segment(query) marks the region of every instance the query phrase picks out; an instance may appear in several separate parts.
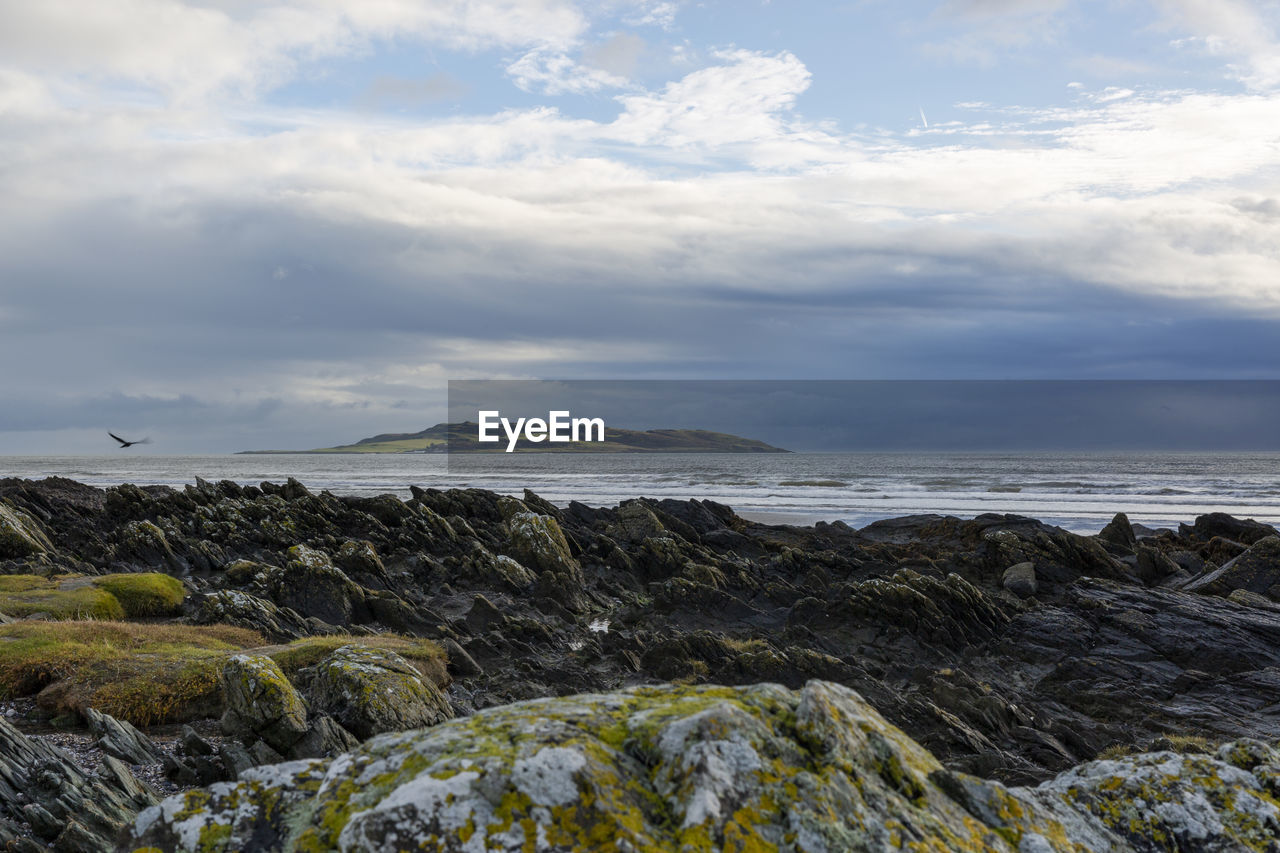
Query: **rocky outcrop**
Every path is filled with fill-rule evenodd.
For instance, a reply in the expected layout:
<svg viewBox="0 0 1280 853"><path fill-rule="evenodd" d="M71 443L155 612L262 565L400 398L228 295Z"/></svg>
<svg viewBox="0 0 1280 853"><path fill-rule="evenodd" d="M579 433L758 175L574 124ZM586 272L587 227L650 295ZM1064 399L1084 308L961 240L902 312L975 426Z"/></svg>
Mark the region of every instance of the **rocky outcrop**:
<svg viewBox="0 0 1280 853"><path fill-rule="evenodd" d="M950 771L849 689L815 680L794 692L769 683L741 688L649 688L515 704L424 730L382 736L331 762L300 762L248 771L240 781L174 797L140 814L126 849L156 848L181 851L382 849L549 851L694 849L832 851L911 849L961 851L1109 851L1266 849L1280 841L1280 806L1272 791L1273 753L1265 744L1230 745L1217 757L1163 753L1084 765L1037 788L1012 788Z"/></svg>
<svg viewBox="0 0 1280 853"><path fill-rule="evenodd" d="M1272 535L1257 539L1247 550L1232 559L1220 568L1209 572L1185 585L1187 591L1213 595L1227 596L1236 589L1266 596L1273 601L1280 601L1280 536Z"/></svg>
<svg viewBox="0 0 1280 853"><path fill-rule="evenodd" d="M240 739L250 745L260 740L281 755L285 755L307 732L307 710L304 700L273 660L261 655L234 655L223 667L221 678L226 707L221 723L223 731Z"/></svg>
<svg viewBox="0 0 1280 853"><path fill-rule="evenodd" d="M363 740L381 733L434 725L454 716L447 699L430 679L425 678L408 662L396 654L360 646L344 646L316 665L309 679L308 690L312 708L330 714L344 728Z"/></svg>
<svg viewBox="0 0 1280 853"><path fill-rule="evenodd" d="M98 744L104 753L130 764L148 764L161 762L163 754L148 737L126 721L122 721L92 708L86 708L83 713L88 727L98 738Z"/></svg>
<svg viewBox="0 0 1280 853"><path fill-rule="evenodd" d="M154 792L139 782L121 761L107 755L98 773L92 773L80 766L72 756L57 748L23 734L6 721L0 718L0 820L10 822L9 834L15 834L14 825L26 823L30 828L28 833L54 850L93 852L114 850L116 839L139 811L158 802ZM0 824L0 838L7 831Z"/></svg>
<svg viewBox="0 0 1280 853"><path fill-rule="evenodd" d="M45 553L52 550L52 545L35 520L26 513L0 500L0 560L27 557Z"/></svg>

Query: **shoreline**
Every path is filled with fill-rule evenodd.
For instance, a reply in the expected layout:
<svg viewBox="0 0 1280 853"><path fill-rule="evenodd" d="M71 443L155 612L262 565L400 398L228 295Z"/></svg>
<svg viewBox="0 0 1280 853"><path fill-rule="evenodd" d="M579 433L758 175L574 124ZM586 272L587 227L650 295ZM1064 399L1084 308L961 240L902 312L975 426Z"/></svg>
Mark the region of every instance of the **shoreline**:
<svg viewBox="0 0 1280 853"><path fill-rule="evenodd" d="M1267 524L1210 514L1172 531L1146 531L1121 516L1087 537L1018 515L897 517L855 530L843 524L774 525L777 516L745 516L714 500L632 499L613 506L554 505L529 490L517 498L488 491L411 488L410 497L331 495L293 479L254 486L200 481L180 489L0 479L0 612L18 620L0 626L0 687L26 702L0 734L15 755L28 753L51 724L82 732L90 708L137 727L194 725L220 739L185 735L165 747L163 765L139 761L142 776L158 773L183 788L252 776L289 759L317 759L328 768L336 755L374 748L376 734L418 729L429 742L461 727L509 743L525 700L544 700L547 714L574 714L570 695L605 696L610 708L625 707L639 688L655 714L676 714L681 702L731 702L730 728L753 719L771 733L759 748L787 750L798 708L821 692L840 713L875 716L874 731L950 771L1016 788L1049 782L1103 754L1124 758L1176 744L1208 754L1239 738L1280 739L1280 631L1280 535ZM620 726L644 741L643 716L612 721L601 707L576 728L595 739ZM938 819L958 801L925 775L918 783L937 793L915 820ZM0 796L0 839L23 805ZM96 743L137 744L129 730L108 727ZM902 820L905 813L888 806L869 820ZM191 800L199 819L217 823L217 812ZM531 757L504 754L502 774ZM161 836L168 829L159 818L143 822ZM578 741L559 739L555 748L576 751ZM73 653L74 667L51 665ZM296 783L271 775L281 791Z"/></svg>

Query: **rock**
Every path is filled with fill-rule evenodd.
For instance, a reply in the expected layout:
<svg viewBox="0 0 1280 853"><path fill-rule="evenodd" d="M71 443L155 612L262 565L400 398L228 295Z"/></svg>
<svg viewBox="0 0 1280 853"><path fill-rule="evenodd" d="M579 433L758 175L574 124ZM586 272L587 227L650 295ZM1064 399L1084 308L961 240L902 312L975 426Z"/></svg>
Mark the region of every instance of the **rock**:
<svg viewBox="0 0 1280 853"><path fill-rule="evenodd" d="M238 783L177 795L138 816L128 847L230 852L250 846L275 850L401 850L407 842L431 850L668 850L687 849L843 851L911 848L1036 853L1090 850L1123 853L1158 850L1157 839L1175 839L1178 850L1270 849L1280 837L1279 806L1257 778L1273 766L1258 749L1233 750L1253 772L1214 757L1156 753L1082 765L1037 788L1010 787L944 769L931 754L887 722L854 691L828 682L812 681L796 692L768 684L740 688L668 686L516 703L428 729L380 736L336 760L299 762L248 771Z"/></svg>
<svg viewBox="0 0 1280 853"><path fill-rule="evenodd" d="M1117 513L1112 520L1097 534L1100 539L1125 548L1132 549L1136 546L1136 535L1125 513Z"/></svg>
<svg viewBox="0 0 1280 853"><path fill-rule="evenodd" d="M261 740L279 753L285 753L307 733L307 709L302 697L288 680L275 662L264 656L240 654L231 657L221 671L221 681L227 706L221 722L223 731L248 743Z"/></svg>
<svg viewBox="0 0 1280 853"><path fill-rule="evenodd" d="M440 643L447 656L448 663L447 667L450 674L458 678L468 678L483 675L483 670L477 662L452 638L446 638Z"/></svg>
<svg viewBox="0 0 1280 853"><path fill-rule="evenodd" d="M1116 760L1090 762L1060 775L1038 788L1039 793L1059 795L1096 818L1133 850L1172 849L1194 851L1245 850L1270 850L1280 843L1280 804L1249 766L1242 767L1211 756L1158 752L1124 757ZM1230 758L1250 755L1250 745L1229 744L1218 755ZM1273 758L1274 751L1254 741L1267 750Z"/></svg>
<svg viewBox="0 0 1280 853"><path fill-rule="evenodd" d="M1021 598L1027 598L1035 595L1038 589L1035 567L1032 562L1022 562L1007 569L1004 573L1002 579L1002 584L1005 589Z"/></svg>
<svg viewBox="0 0 1280 853"><path fill-rule="evenodd" d="M0 559L17 559L46 553L52 551L53 547L36 521L23 511L0 500Z"/></svg>
<svg viewBox="0 0 1280 853"><path fill-rule="evenodd" d="M364 576L385 583L387 579L386 570L372 543L365 541L356 541L348 540L341 545L334 559L336 565L350 575Z"/></svg>
<svg viewBox="0 0 1280 853"><path fill-rule="evenodd" d="M1243 553L1220 568L1192 581L1184 587L1187 591L1211 595L1225 596L1238 589L1266 596L1270 599L1280 601L1280 536L1270 536L1257 540Z"/></svg>
<svg viewBox="0 0 1280 853"><path fill-rule="evenodd" d="M126 765L111 756L105 756L98 774L90 774L69 754L40 740L24 735L6 721L0 719L0 820L30 823L36 838L57 850L96 853L114 850L116 838L141 810L158 802L152 791L137 780Z"/></svg>
<svg viewBox="0 0 1280 853"><path fill-rule="evenodd" d="M288 550L289 559L284 568L272 572L266 582L275 602L281 606L291 608L304 616L313 617L335 626L350 625L357 603L363 604L363 591L343 572L332 564L324 552L302 545L295 545Z"/></svg>
<svg viewBox="0 0 1280 853"><path fill-rule="evenodd" d="M621 504L616 513L616 521L607 534L620 541L638 543L648 538L658 538L670 535L657 517L649 508L639 501L629 501Z"/></svg>
<svg viewBox="0 0 1280 853"><path fill-rule="evenodd" d="M565 573L582 583L581 567L571 554L568 544L558 523L554 518L525 511L513 513L507 522L510 533L507 546L511 555L522 565L536 572L549 571L556 573Z"/></svg>
<svg viewBox="0 0 1280 853"><path fill-rule="evenodd" d="M1251 545L1263 538L1280 534L1273 526L1250 519L1237 519L1225 513L1211 513L1197 517L1193 525L1179 525L1179 531L1182 536L1198 541L1207 542L1216 537L1220 537Z"/></svg>
<svg viewBox="0 0 1280 853"><path fill-rule="evenodd" d="M180 746L184 754L190 756L204 756L213 755L216 751L212 745L202 737L189 725L185 725L182 729L179 741Z"/></svg>
<svg viewBox="0 0 1280 853"><path fill-rule="evenodd" d="M312 758L331 757L350 750L359 745L360 740L335 721L332 717L323 714L314 718L306 735L291 747L290 758Z"/></svg>
<svg viewBox="0 0 1280 853"><path fill-rule="evenodd" d="M185 574L188 568L187 564L175 554L163 530L154 523L144 520L130 521L120 532L119 556L130 561L138 561L147 566L154 567L162 567L175 574Z"/></svg>
<svg viewBox="0 0 1280 853"><path fill-rule="evenodd" d="M85 708L82 713L89 728L98 738L97 744L105 753L130 764L140 765L161 763L163 754L149 738L126 721L122 721L92 708Z"/></svg>
<svg viewBox="0 0 1280 853"><path fill-rule="evenodd" d="M1189 579L1190 575L1177 563L1158 549L1144 545L1138 545L1135 550L1136 558L1135 573L1138 578L1147 584L1156 585L1171 578L1175 579L1175 583Z"/></svg>
<svg viewBox="0 0 1280 853"><path fill-rule="evenodd" d="M401 657L392 653L359 646L344 646L316 665L308 689L313 708L332 715L342 727L363 740L380 733L435 725L454 716L448 700L432 682Z"/></svg>
<svg viewBox="0 0 1280 853"><path fill-rule="evenodd" d="M308 635L310 631L307 620L291 609L278 607L274 603L242 591L234 590L220 590L199 597L195 605L197 609L193 621L200 625L227 624L256 631L273 642L288 642Z"/></svg>
<svg viewBox="0 0 1280 853"><path fill-rule="evenodd" d="M218 756L222 762L227 774L227 778L234 779L238 778L240 774L254 765L254 759L247 749L237 741L228 740L219 745Z"/></svg>
<svg viewBox="0 0 1280 853"><path fill-rule="evenodd" d="M465 620L468 631L478 635L485 633L496 628L500 629L507 621L506 616L485 596L477 594L474 598Z"/></svg>

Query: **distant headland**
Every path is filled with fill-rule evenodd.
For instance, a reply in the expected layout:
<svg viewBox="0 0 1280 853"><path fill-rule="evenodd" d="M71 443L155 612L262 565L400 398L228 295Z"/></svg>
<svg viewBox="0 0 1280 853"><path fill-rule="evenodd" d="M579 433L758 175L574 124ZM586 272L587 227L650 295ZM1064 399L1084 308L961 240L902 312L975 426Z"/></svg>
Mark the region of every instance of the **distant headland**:
<svg viewBox="0 0 1280 853"><path fill-rule="evenodd" d="M522 439L515 447L516 452L603 453L786 453L791 451L770 445L762 441L714 431L686 429L660 429L640 431L607 427L604 442L573 442L562 444L531 443ZM416 433L382 434L362 439L352 444L306 450L264 450L242 451L241 454L274 454L297 453L317 454L370 453L484 453L501 452L501 448L477 442L477 423L468 421L459 423L441 423Z"/></svg>

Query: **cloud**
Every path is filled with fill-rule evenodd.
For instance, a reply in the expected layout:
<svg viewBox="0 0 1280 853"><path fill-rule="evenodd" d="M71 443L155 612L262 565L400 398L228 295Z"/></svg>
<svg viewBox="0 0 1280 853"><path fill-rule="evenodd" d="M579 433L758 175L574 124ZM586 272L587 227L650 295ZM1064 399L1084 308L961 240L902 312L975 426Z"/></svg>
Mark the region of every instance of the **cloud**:
<svg viewBox="0 0 1280 853"><path fill-rule="evenodd" d="M0 52L7 62L48 74L63 74L144 86L186 102L227 90L246 94L277 85L292 76L300 64L368 49L371 41L407 38L463 50L538 45L554 50L576 43L588 26L585 18L570 0L388 0L375 3L345 4L323 0L248 4L229 2L194 5L176 0L126 0L112 4L51 0L38 3L7 4L0 9Z"/></svg>
<svg viewBox="0 0 1280 853"><path fill-rule="evenodd" d="M1277 12L1274 4L1259 5L1248 0L1157 0L1157 6L1164 11L1168 24L1188 30L1198 37L1196 43L1210 54L1236 58L1243 63L1235 68L1236 74L1249 88L1265 90L1280 86L1280 42L1276 31Z"/></svg>
<svg viewBox="0 0 1280 853"><path fill-rule="evenodd" d="M619 88L627 86L626 78L597 67L580 64L563 52L538 49L527 53L507 66L506 71L516 86L527 92L549 95L585 94L609 88Z"/></svg>

